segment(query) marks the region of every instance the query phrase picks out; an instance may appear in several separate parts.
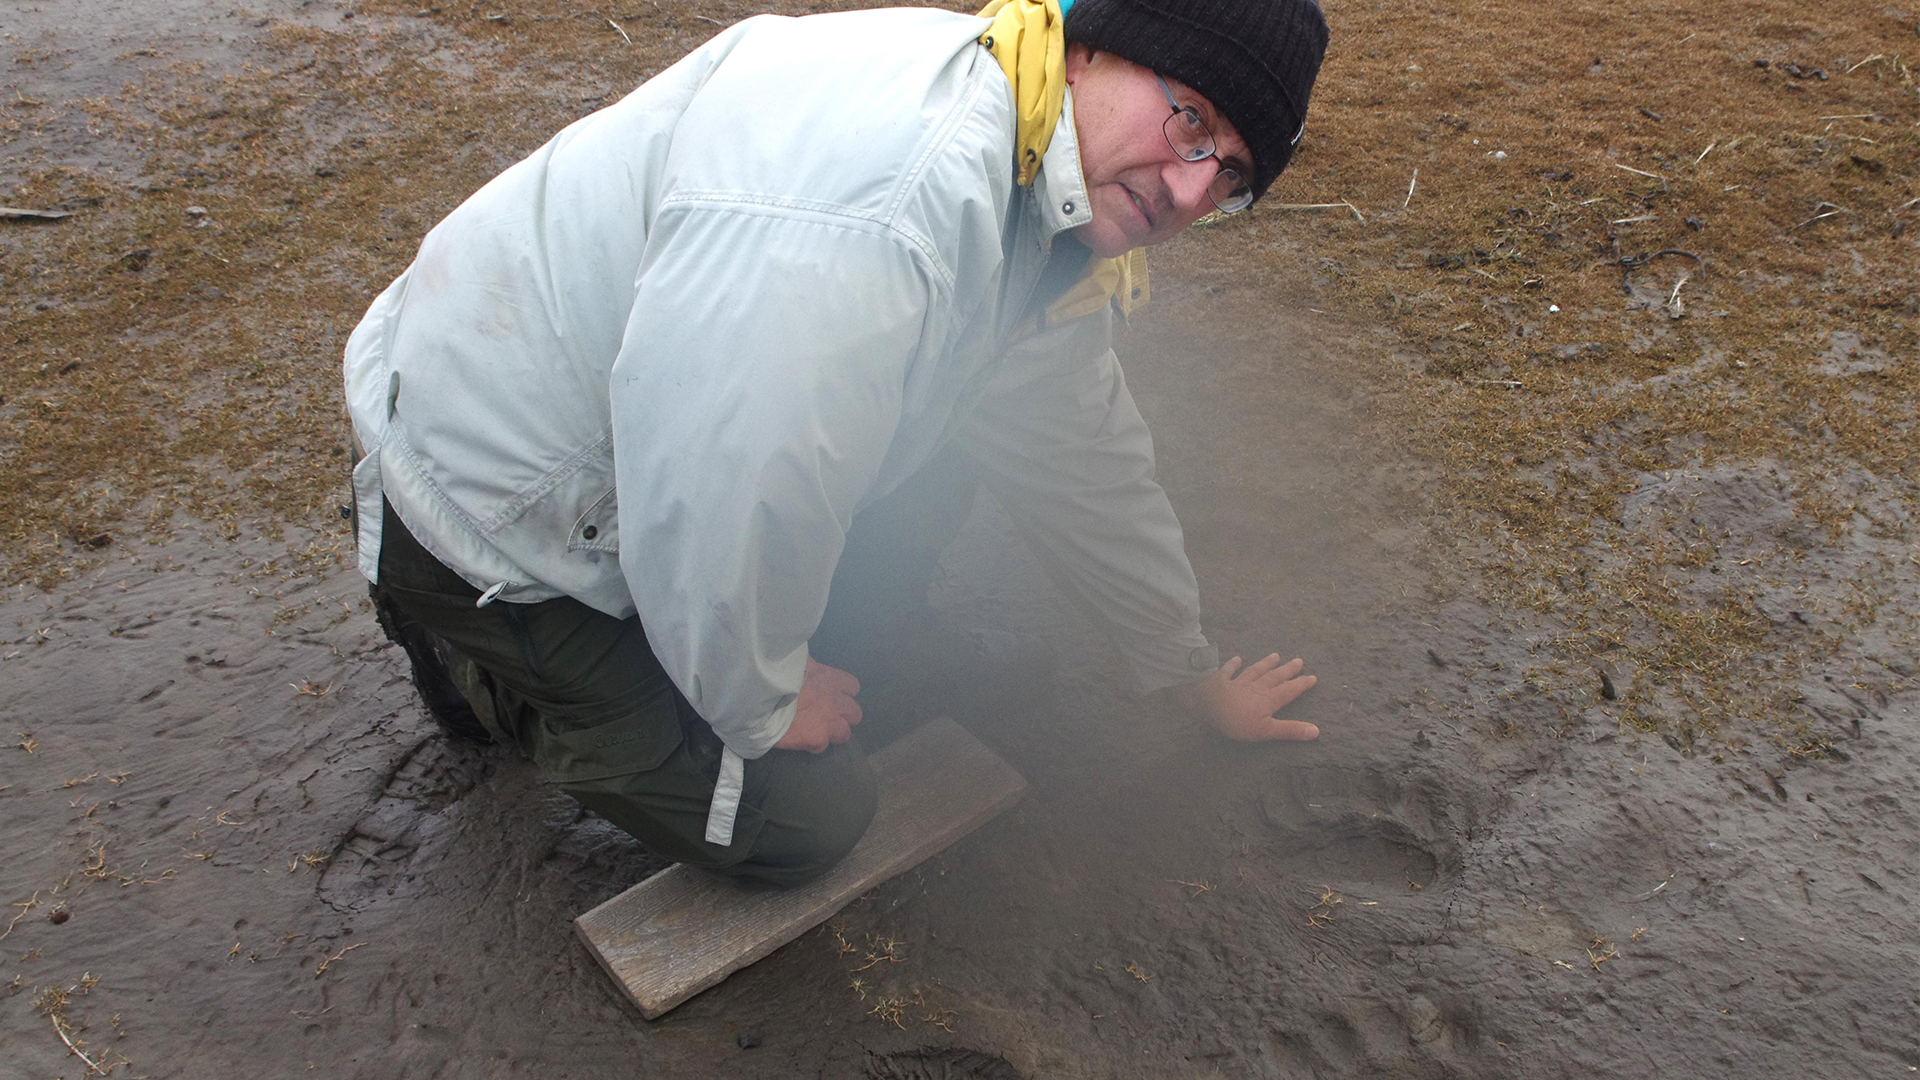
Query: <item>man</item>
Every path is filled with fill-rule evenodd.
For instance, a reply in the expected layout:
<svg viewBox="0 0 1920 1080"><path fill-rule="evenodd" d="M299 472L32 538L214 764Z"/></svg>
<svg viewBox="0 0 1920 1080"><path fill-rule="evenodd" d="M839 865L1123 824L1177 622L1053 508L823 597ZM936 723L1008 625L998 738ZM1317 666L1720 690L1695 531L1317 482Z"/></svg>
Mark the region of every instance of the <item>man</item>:
<svg viewBox="0 0 1920 1080"><path fill-rule="evenodd" d="M852 737L861 679L911 679L933 659L925 588L977 480L995 493L1067 592L1110 625L1142 692L1168 689L1234 739L1313 738L1318 729L1272 716L1314 682L1298 661L1220 662L1200 629L1197 589L1168 500L1152 479L1152 445L1109 348L1112 315L1145 298L1140 248L1167 240L1209 211L1241 211L1268 188L1292 154L1328 35L1314 0L1079 0L1063 18L1054 0L999 0L981 17L914 8L745 20L613 105L583 119L488 184L428 234L414 263L375 302L347 346L346 388L362 456L354 474L360 565L428 691L443 660L488 734L519 746L562 789L669 858L782 885L813 877L851 848L872 816L874 781ZM436 713L460 711L443 685Z"/></svg>

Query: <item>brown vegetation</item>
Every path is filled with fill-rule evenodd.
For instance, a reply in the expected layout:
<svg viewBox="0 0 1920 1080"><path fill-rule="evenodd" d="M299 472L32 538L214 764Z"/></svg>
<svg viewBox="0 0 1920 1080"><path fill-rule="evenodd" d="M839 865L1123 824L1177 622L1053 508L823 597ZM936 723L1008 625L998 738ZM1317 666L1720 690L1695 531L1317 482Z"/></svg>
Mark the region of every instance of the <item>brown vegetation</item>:
<svg viewBox="0 0 1920 1080"><path fill-rule="evenodd" d="M1920 101L1906 55L1920 51L1914 21L1870 4L1486 5L1443 8L1402 2L1329 6L1335 37L1301 155L1264 205L1177 243L1160 262L1169 297L1205 288L1208 319L1273 319L1273 289L1235 292L1221 283L1263 283L1323 305L1371 390L1374 453L1419 463L1405 482L1430 527L1437 575L1554 624L1541 669L1527 680L1575 705L1581 665L1629 663L1643 673L1612 705L1627 723L1692 742L1738 715L1768 716L1765 731L1817 750L1793 706L1793 672L1876 615L1895 563L1864 575L1860 598L1819 633L1782 634L1760 600L1767 588L1790 589L1806 553L1863 530L1900 544L1916 487L1915 169ZM6 577L51 585L125 534L164 528L178 511L222 522L230 533L327 522L344 488L336 360L358 313L443 212L568 120L613 99L751 7L606 9L562 2L499 17L472 4L428 9L375 0L350 23L276 26L266 64L216 79L149 49L124 56L135 77L102 98L50 103L19 92L0 106L0 134L21 148L64 125L118 145L128 175L45 163L5 196L10 205L75 211L62 222L0 222L0 469ZM1624 507L1653 477L1732 464L1778 482L1810 529L1767 551L1683 519L1629 520ZM1705 579L1738 546L1743 573Z"/></svg>

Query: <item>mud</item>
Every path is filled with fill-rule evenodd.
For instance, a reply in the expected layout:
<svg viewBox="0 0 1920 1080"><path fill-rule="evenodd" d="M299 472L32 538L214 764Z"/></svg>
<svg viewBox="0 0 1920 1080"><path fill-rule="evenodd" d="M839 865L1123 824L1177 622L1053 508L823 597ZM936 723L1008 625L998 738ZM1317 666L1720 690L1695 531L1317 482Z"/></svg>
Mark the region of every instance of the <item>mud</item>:
<svg viewBox="0 0 1920 1080"><path fill-rule="evenodd" d="M1473 584L1501 555L1438 537L1427 466L1381 450L1368 407L1383 385L1353 358L1391 350L1376 332L1315 312L1325 301L1300 274L1222 281L1204 229L1156 262L1156 306L1121 343L1206 595L1210 631L1231 651L1306 656L1322 681L1290 714L1326 732L1314 745L1233 746L1117 686L1118 658L1043 576L986 498L948 558L934 599L959 623L1046 638L1061 662L1036 698L957 717L1030 780L1016 810L657 1023L641 1020L574 938L570 918L660 868L636 843L539 782L526 762L440 737L412 695L403 655L379 636L337 520L203 522L178 511L152 541L120 537L51 591L21 583L0 605L0 901L1 1048L13 1075L82 1076L63 1034L114 1076L658 1076L942 1078L1906 1075L1920 1067L1920 916L1911 899L1920 838L1910 779L1920 767L1908 489L1839 460L1819 493L1859 521L1830 533L1798 511L1801 479L1762 459L1642 473L1591 554L1672 546L1657 584L1705 606L1737 587L1763 623L1707 627L1724 652L1641 666L1619 650L1558 648L1592 629L1559 608L1497 604ZM84 95L117 73L149 6L44 4L5 47L55 49L75 83L34 83L33 93ZM1792 699L1814 718L1785 744L1682 727L1708 663L1758 711ZM209 65L258 61L257 18L341 20L342 9L287 3L259 13L209 5L183 34ZM1310 238L1280 234L1262 257L1311 266ZM1856 343L1833 341L1833 364L1880 363ZM83 144L48 135L46 155L82 154ZM1629 724L1627 702L1673 722Z"/></svg>

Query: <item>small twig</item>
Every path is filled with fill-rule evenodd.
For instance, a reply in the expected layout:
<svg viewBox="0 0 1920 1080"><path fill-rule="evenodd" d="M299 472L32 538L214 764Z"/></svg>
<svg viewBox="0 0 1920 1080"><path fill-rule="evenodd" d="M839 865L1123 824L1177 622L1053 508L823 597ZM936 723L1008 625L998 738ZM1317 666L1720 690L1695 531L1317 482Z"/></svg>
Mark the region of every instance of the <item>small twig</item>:
<svg viewBox="0 0 1920 1080"><path fill-rule="evenodd" d="M632 44L631 38L621 26L610 18L606 20L622 37L625 42L630 45Z"/></svg>
<svg viewBox="0 0 1920 1080"><path fill-rule="evenodd" d="M347 953L362 947L367 943L361 942L344 948L337 953L323 961L316 969L314 977L319 978L331 964L342 959Z"/></svg>
<svg viewBox="0 0 1920 1080"><path fill-rule="evenodd" d="M1878 114L1872 113L1865 113L1861 114L1844 114L1821 116L1816 118L1825 121L1848 119L1868 119L1873 118Z"/></svg>
<svg viewBox="0 0 1920 1080"><path fill-rule="evenodd" d="M1596 938L1592 946L1587 949L1590 962L1594 970L1598 971L1603 963L1619 957L1617 946L1603 938ZM1605 952L1599 951L1601 946L1605 946Z"/></svg>
<svg viewBox="0 0 1920 1080"><path fill-rule="evenodd" d="M1702 151L1693 164L1697 166L1718 144L1717 143L1710 143L1709 146Z"/></svg>
<svg viewBox="0 0 1920 1080"><path fill-rule="evenodd" d="M1409 206L1417 184L1418 172L1418 168L1414 168L1406 197L1403 203L1403 210Z"/></svg>
<svg viewBox="0 0 1920 1080"><path fill-rule="evenodd" d="M1821 202L1816 207L1816 214L1808 219L1792 227L1787 231L1792 232L1823 219L1847 212L1844 208L1829 202Z"/></svg>
<svg viewBox="0 0 1920 1080"><path fill-rule="evenodd" d="M58 220L72 216L70 212L58 211L51 211L23 208L0 206L0 219L25 219Z"/></svg>
<svg viewBox="0 0 1920 1080"><path fill-rule="evenodd" d="M1633 223L1657 220L1657 215L1652 214L1643 215L1611 220L1610 224L1618 224Z"/></svg>
<svg viewBox="0 0 1920 1080"><path fill-rule="evenodd" d="M1613 163L1613 167L1639 175L1650 178L1662 180L1664 182L1665 178L1661 175L1617 163Z"/></svg>
<svg viewBox="0 0 1920 1080"><path fill-rule="evenodd" d="M1365 218L1350 202L1342 201L1341 202L1314 204L1280 204L1273 209L1292 211L1312 211L1346 209L1350 211L1365 224Z"/></svg>
<svg viewBox="0 0 1920 1080"><path fill-rule="evenodd" d="M1860 67L1873 62L1887 59L1883 54L1874 54L1850 66L1843 74L1850 74Z"/></svg>
<svg viewBox="0 0 1920 1080"><path fill-rule="evenodd" d="M1211 893L1214 887L1211 883L1204 881L1189 881L1178 879L1170 879L1173 883L1194 890L1189 898L1195 898L1204 893Z"/></svg>
<svg viewBox="0 0 1920 1080"><path fill-rule="evenodd" d="M1508 379L1495 379L1471 377L1465 381L1481 384L1502 386L1511 389L1523 388L1524 383L1518 380Z"/></svg>
<svg viewBox="0 0 1920 1080"><path fill-rule="evenodd" d="M57 1014L49 1012L49 1018L61 1039L73 1054L81 1059L88 1067L91 1072L102 1076L107 1075L107 1071L87 1056L68 1036Z"/></svg>
<svg viewBox="0 0 1920 1080"><path fill-rule="evenodd" d="M12 905L23 909L8 924L4 932L0 932L0 941L10 935L15 927L33 908L38 906L38 890L36 890L27 902L17 902Z"/></svg>
<svg viewBox="0 0 1920 1080"><path fill-rule="evenodd" d="M1678 296L1681 289L1689 279L1689 274L1682 273L1677 280L1670 295L1667 306L1675 312L1676 317L1684 313L1684 306L1679 303Z"/></svg>
<svg viewBox="0 0 1920 1080"><path fill-rule="evenodd" d="M1818 214L1794 226L1790 227L1789 232L1797 230L1805 226L1830 217L1839 215L1840 211L1835 210Z"/></svg>
<svg viewBox="0 0 1920 1080"><path fill-rule="evenodd" d="M716 19L703 15L696 14L693 17L697 20L706 22L723 28L728 25Z"/></svg>
<svg viewBox="0 0 1920 1080"><path fill-rule="evenodd" d="M1640 903L1650 899L1666 888L1672 882L1672 877L1662 882L1651 890L1638 896L1632 898L1627 902L1634 903Z"/></svg>

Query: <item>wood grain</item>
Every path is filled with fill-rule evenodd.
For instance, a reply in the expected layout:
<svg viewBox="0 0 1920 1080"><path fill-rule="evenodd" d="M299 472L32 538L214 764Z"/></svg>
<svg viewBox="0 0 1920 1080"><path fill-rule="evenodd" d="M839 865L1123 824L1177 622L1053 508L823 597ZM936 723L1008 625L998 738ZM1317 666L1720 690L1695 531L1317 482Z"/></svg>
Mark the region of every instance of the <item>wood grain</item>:
<svg viewBox="0 0 1920 1080"><path fill-rule="evenodd" d="M952 720L943 716L871 756L878 780L878 809L865 835L848 855L819 880L789 890L755 885L677 864L577 917L574 924L587 946L648 1019L654 1019L819 924L866 891L925 860L1013 805L1027 786L1023 777Z"/></svg>

